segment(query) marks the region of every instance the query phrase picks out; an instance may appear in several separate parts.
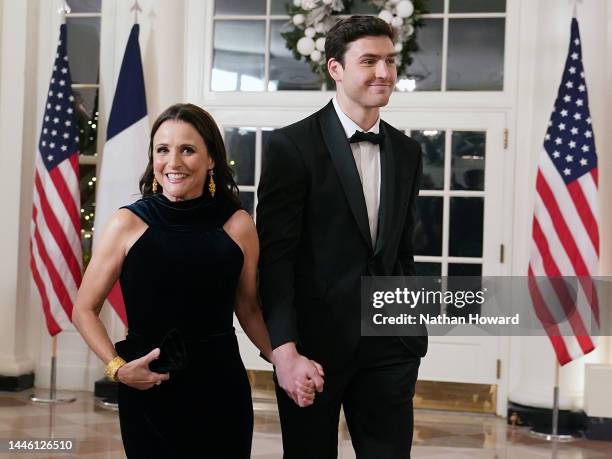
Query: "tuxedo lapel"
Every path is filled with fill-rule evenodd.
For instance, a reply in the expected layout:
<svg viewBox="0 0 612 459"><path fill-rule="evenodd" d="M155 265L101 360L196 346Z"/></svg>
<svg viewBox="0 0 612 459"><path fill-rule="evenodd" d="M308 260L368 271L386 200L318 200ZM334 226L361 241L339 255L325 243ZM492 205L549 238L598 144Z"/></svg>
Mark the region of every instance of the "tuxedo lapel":
<svg viewBox="0 0 612 459"><path fill-rule="evenodd" d="M381 175L381 184L379 210L379 217L378 234L375 246L375 255L384 247L388 234L391 229L391 223L392 211L395 205L394 201L395 193L395 168L394 153L391 136L385 123L381 120L380 127L380 131L384 136L384 140L380 147Z"/></svg>
<svg viewBox="0 0 612 459"><path fill-rule="evenodd" d="M343 128L333 106L332 101L320 111L320 125L323 135L323 139L328 150L337 173L339 177L345 194L358 227L368 246L372 249L372 244L368 220L366 204L363 193L363 189L355 163L351 148Z"/></svg>

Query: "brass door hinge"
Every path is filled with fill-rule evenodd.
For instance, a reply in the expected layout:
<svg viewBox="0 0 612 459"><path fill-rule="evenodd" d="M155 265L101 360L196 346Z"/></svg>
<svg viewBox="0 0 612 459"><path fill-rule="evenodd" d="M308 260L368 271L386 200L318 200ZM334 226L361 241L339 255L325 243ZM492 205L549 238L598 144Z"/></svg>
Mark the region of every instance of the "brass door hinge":
<svg viewBox="0 0 612 459"><path fill-rule="evenodd" d="M500 359L497 359L496 364L496 378L499 379L501 378L501 375L502 363Z"/></svg>
<svg viewBox="0 0 612 459"><path fill-rule="evenodd" d="M504 129L503 140L503 147L505 150L508 149L508 144L509 132L507 128Z"/></svg>
<svg viewBox="0 0 612 459"><path fill-rule="evenodd" d="M504 263L505 257L505 248L504 244L500 244L500 258L499 256L500 263Z"/></svg>

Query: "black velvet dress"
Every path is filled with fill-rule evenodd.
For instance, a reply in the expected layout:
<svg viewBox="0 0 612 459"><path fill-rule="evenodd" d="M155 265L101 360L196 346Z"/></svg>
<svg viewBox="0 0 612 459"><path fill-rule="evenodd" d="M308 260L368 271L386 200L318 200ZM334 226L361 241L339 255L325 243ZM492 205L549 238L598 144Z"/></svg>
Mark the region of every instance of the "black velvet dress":
<svg viewBox="0 0 612 459"><path fill-rule="evenodd" d="M250 456L253 422L251 394L247 375L241 359L233 326L233 311L236 289L243 263L243 252L221 227L238 208L222 198L203 197L185 201L173 202L159 194L142 199L126 207L148 224L148 228L130 249L123 264L120 281L126 307L129 329L127 342L147 343L147 350L158 347L170 330L180 332L187 355L187 364L183 369L170 372L170 379L144 392L119 383L119 413L123 442L128 458L246 458Z"/></svg>

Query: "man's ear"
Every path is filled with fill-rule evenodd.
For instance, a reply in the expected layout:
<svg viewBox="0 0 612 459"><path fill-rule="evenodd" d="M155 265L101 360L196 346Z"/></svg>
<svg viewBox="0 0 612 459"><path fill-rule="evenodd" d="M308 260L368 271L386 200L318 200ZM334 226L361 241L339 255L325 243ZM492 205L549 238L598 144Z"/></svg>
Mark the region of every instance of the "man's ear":
<svg viewBox="0 0 612 459"><path fill-rule="evenodd" d="M333 80L337 82L342 81L343 71L343 66L339 61L334 58L330 58L327 63L328 71Z"/></svg>

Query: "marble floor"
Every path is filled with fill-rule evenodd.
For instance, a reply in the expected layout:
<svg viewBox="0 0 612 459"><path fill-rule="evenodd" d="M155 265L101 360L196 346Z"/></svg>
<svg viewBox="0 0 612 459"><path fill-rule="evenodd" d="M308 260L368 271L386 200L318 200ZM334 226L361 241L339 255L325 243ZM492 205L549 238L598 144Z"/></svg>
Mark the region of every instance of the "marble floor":
<svg viewBox="0 0 612 459"><path fill-rule="evenodd" d="M462 459L474 458L501 459L531 459L542 458L581 459L612 458L612 443L582 440L556 445L530 437L526 429L508 427L504 419L488 415L477 415L425 410L416 410L415 415L415 426L413 458ZM33 405L28 400L31 390L18 393L0 392L0 446L9 439L47 438L53 433L56 438L70 438L75 440L75 452L71 454L24 453L12 454L0 452L0 457L30 458L34 459L68 457L96 459L124 457L116 412L105 410L96 406L92 394L88 392L77 392L69 394L77 397L76 402L51 408L47 406ZM258 459L275 459L282 457L282 450L278 417L272 404L260 402L255 402L255 429L253 442L252 457ZM339 458L355 458L345 424L341 425L339 436Z"/></svg>

